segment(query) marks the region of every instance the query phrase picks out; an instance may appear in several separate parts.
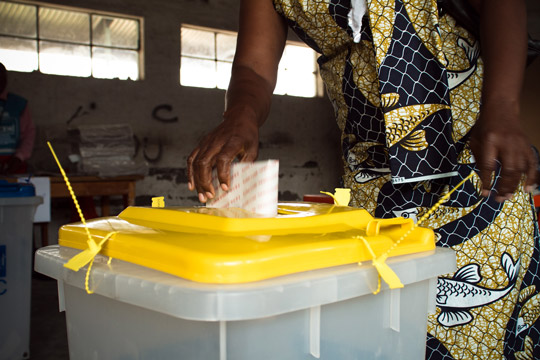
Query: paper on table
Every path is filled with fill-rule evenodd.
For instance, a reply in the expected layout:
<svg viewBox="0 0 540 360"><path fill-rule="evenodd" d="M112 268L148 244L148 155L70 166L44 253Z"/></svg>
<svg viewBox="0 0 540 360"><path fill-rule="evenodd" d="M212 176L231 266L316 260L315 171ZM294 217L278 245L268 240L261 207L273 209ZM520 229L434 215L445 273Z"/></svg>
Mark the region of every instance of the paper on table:
<svg viewBox="0 0 540 360"><path fill-rule="evenodd" d="M216 208L229 208L234 207L243 209L264 216L272 217L277 215L278 192L279 164L279 160L268 160L246 163L241 162L232 164L231 169L231 178L229 191L225 192L221 188L216 174L214 172L213 185L216 190L216 196L208 201L206 206Z"/></svg>

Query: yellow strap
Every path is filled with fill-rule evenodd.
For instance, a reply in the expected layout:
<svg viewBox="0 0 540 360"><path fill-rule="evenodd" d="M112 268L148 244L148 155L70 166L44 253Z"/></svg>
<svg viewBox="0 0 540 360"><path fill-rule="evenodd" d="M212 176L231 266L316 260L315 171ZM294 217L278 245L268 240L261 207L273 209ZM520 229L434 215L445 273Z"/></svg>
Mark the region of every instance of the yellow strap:
<svg viewBox="0 0 540 360"><path fill-rule="evenodd" d="M422 216L403 236L394 243L392 245L379 259L380 259L384 262L389 255L391 251L392 251L419 226L439 207L445 202L446 202L453 192L454 192L463 185L463 184L474 176L474 172L471 171L471 173L461 181L450 191L441 197L438 201L433 207L429 209L427 213ZM384 259L381 258L384 256Z"/></svg>
<svg viewBox="0 0 540 360"><path fill-rule="evenodd" d="M381 257L377 258L368 241L362 236L358 236L359 239L361 239L373 258L372 263L378 271L378 285L377 289L372 294L379 294L381 287L381 277L388 284L391 289L404 287L399 278L391 268L385 262L386 258Z"/></svg>
<svg viewBox="0 0 540 360"><path fill-rule="evenodd" d="M85 250L76 255L67 262L64 266L69 269L74 271L78 271L82 267L93 261L94 257L100 252L104 243L108 240L114 235L118 232L110 232L97 244L93 241L87 244L90 246Z"/></svg>
<svg viewBox="0 0 540 360"><path fill-rule="evenodd" d="M89 244L94 242L91 235L86 223L85 219L75 195L69 180L56 155L52 146L50 142L47 142L51 152L57 164L65 182L68 188L70 194L73 200L81 221L85 227L86 232L88 237Z"/></svg>
<svg viewBox="0 0 540 360"><path fill-rule="evenodd" d="M87 242L88 248L70 259L64 266L65 267L74 271L78 271L82 267L88 264L90 264L87 271L85 282L86 291L90 294L91 292L88 285L90 271L95 257L101 250L104 243L118 232L114 232L108 233L97 245L92 237L82 212L69 180L56 155L50 142L47 142L51 152L59 168L79 215L80 219L83 224L88 238ZM110 258L109 263L110 265Z"/></svg>
<svg viewBox="0 0 540 360"><path fill-rule="evenodd" d="M320 193L325 194L330 196L334 199L334 203L335 205L344 206L348 206L350 199L351 195L350 194L351 190L347 188L337 188L336 187L334 195L328 192L320 191Z"/></svg>
<svg viewBox="0 0 540 360"><path fill-rule="evenodd" d="M423 216L399 239L384 253L377 258L366 239L360 236L359 237L364 243L373 258L372 262L379 274L378 281L378 287L374 294L380 293L380 281L381 277L388 284L391 289L404 287L399 278L391 268L386 264L386 260L391 252L393 250L408 236L412 233L412 231L424 221L439 207L450 197L450 195L463 185L463 184L474 176L474 172L472 172L450 191L439 199L439 201Z"/></svg>

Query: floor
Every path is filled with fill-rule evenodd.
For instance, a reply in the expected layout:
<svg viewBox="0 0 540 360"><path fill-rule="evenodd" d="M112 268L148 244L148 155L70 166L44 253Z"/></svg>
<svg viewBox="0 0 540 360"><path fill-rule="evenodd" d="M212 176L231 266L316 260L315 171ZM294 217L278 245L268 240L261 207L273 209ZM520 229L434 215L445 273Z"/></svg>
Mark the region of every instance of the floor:
<svg viewBox="0 0 540 360"><path fill-rule="evenodd" d="M34 272L32 278L31 320L30 327L30 359L37 360L65 360L69 359L65 313L58 311L57 281Z"/></svg>

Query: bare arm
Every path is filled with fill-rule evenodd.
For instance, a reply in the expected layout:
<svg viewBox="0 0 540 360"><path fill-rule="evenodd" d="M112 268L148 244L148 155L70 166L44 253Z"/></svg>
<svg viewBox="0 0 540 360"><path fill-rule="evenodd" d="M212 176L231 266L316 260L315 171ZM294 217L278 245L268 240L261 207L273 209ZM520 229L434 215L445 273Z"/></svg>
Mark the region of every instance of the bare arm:
<svg viewBox="0 0 540 360"><path fill-rule="evenodd" d="M216 194L211 182L212 169L216 167L221 187L227 191L230 184L229 174L232 161L237 157L242 161L254 161L258 154L258 130L268 116L273 90L276 83L278 66L286 40L287 30L285 22L275 11L271 0L242 0L240 14L240 26L236 52L233 64L231 79L226 95L223 121L201 141L188 158L188 186L190 190L197 190L200 202L205 202Z"/></svg>
<svg viewBox="0 0 540 360"><path fill-rule="evenodd" d="M492 173L496 168L496 159L502 163L501 179L497 187L499 201L510 198L525 174L526 178L525 186L532 185L535 181L536 161L528 139L520 123L520 99L526 60L527 44L525 4L523 0L470 0L471 4L477 9L480 15L480 31L484 69L484 78L481 113L471 135L471 147L475 156L483 185L483 195L488 196Z"/></svg>

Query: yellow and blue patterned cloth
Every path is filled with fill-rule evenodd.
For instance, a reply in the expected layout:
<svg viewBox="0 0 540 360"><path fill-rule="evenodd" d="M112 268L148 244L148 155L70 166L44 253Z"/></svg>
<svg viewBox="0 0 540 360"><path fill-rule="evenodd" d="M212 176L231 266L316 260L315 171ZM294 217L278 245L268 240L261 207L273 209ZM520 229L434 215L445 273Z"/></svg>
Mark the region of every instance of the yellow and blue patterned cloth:
<svg viewBox="0 0 540 360"><path fill-rule="evenodd" d="M453 248L457 254L458 272L439 278L436 297L437 312L428 318L427 359L540 359L540 261L538 228L530 195L520 188L513 198L502 203L480 196L480 186L474 159L467 142L470 131L479 115L483 69L479 42L449 16L438 9L436 0L367 0L367 9L359 39L354 41L355 30L350 27L351 0L274 0L274 6L300 38L321 55L318 60L341 134L344 167L343 186L352 189L351 205L364 208L377 218L404 217L420 218L446 193L473 171L475 175L423 222L422 226L434 228L440 246Z"/></svg>

